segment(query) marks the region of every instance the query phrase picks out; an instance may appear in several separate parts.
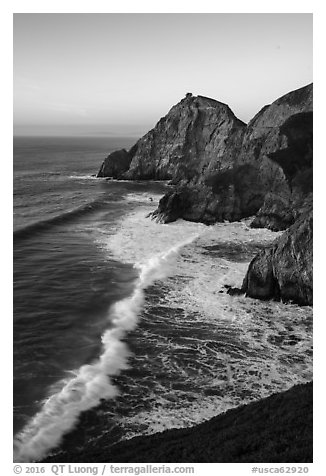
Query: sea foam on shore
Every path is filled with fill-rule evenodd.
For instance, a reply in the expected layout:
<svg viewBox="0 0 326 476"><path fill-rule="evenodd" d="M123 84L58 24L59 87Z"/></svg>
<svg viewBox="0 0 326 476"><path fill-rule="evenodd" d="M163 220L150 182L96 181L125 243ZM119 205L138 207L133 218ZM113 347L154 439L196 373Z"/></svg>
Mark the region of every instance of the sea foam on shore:
<svg viewBox="0 0 326 476"><path fill-rule="evenodd" d="M258 249L271 243L277 235L268 230L249 229L249 220L233 223L221 223L211 226L180 220L172 224L163 225L146 218L153 208L151 197L140 194L134 194L125 200L140 204L114 225L107 234L104 229L95 230L93 235L97 245L107 257L135 265L139 273L133 294L112 306L108 311L108 329L102 337L103 351L98 360L75 371L75 375L62 382L61 389L47 400L41 410L16 438L15 461L27 462L43 458L49 450L59 445L63 435L77 424L80 413L96 407L103 398L108 402L102 405L103 429L92 429L94 436L100 431L110 435L110 423L120 426L123 440L142 434L150 434L169 428L187 427L203 421L228 409L289 388L295 384L311 380L312 370L311 336L312 309L274 302L262 302L240 296L228 296L224 284L240 286L249 261Z"/></svg>
<svg viewBox="0 0 326 476"><path fill-rule="evenodd" d="M272 242L279 234L266 229L253 229L249 227L250 219L232 223L218 223L211 226L179 220L173 224L163 225L145 218L152 208L145 204L140 209L132 212L121 221L115 232L102 245L118 259L127 262L141 263L149 256L166 245L172 245L182 236L197 232L198 238L183 248L177 257L173 273L161 284L157 283L152 292L148 295L140 324L134 336L137 353L132 360L132 365L147 369L147 374L153 375L154 385L149 385L148 396L142 395L152 404L124 419L125 437L153 433L169 428L178 428L193 425L233 407L267 396L275 392L285 390L298 383L310 381L312 377L312 308L271 301L264 302L240 296L231 296L226 293L225 285L240 287L249 263L255 253ZM141 354L141 343L146 340L159 349L157 357L164 372L160 380L155 377L156 366Z"/></svg>

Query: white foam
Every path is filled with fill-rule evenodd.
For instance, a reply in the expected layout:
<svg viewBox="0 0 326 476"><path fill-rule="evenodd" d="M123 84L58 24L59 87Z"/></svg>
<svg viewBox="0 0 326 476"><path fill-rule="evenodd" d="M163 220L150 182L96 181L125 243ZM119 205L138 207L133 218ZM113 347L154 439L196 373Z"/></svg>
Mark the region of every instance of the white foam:
<svg viewBox="0 0 326 476"><path fill-rule="evenodd" d="M141 206L141 207L125 216L116 226L113 233L108 236L104 234L98 237L98 244L109 254L123 262L127 263L142 264L151 257L159 254L165 249L169 249L177 245L183 239L190 236L190 242L208 229L204 224L187 222L182 220L169 224L160 224L146 217L154 210L151 204Z"/></svg>
<svg viewBox="0 0 326 476"><path fill-rule="evenodd" d="M147 192L144 192L140 193L129 193L125 195L125 201L149 204L153 207L153 209L158 205L159 201L162 196L162 194L153 193Z"/></svg>
<svg viewBox="0 0 326 476"><path fill-rule="evenodd" d="M103 351L99 359L92 364L82 366L76 372L74 378L62 382L62 389L47 400L38 414L27 425L15 440L14 451L14 461L19 462L30 462L43 458L49 450L59 444L64 434L75 426L80 413L97 405L101 399L115 398L118 394L117 388L112 384L110 377L118 374L124 369L128 368L128 360L129 352L125 343L121 341L127 331L133 330L137 326L138 315L144 301L144 289L155 282L168 276L172 269L179 250L194 239L193 236L183 241L180 241L165 252L152 256L142 264L138 263L139 277L133 294L129 297L120 301L113 305L109 312L109 320L113 327L106 331L102 337Z"/></svg>
<svg viewBox="0 0 326 476"><path fill-rule="evenodd" d="M83 180L103 180L103 178L101 177L97 177L93 175L88 175L84 174L86 175L73 175L69 176L70 179Z"/></svg>
<svg viewBox="0 0 326 476"><path fill-rule="evenodd" d="M252 245L268 245L280 234L268 230L249 228L250 219L235 223L221 223L211 226L179 220L165 226L145 217L154 209L147 195L130 194L126 200L139 202L139 208L126 216L107 233L97 233L97 242L107 255L127 263L132 263L139 269L139 278L132 296L117 303L109 311L109 319L114 325L103 336L103 352L99 360L76 371L75 377L62 383L62 390L53 395L16 440L15 460L25 462L40 459L53 447L59 444L62 436L76 424L80 412L97 405L101 398L115 398L118 391L109 379L128 367L129 350L121 340L125 334L137 326L139 312L144 304L144 289L158 280L165 279L164 298L160 305L169 309L184 310L164 325L175 326L178 341L162 338L159 356L163 367L172 376L180 374L191 390L193 400L182 399L187 395L178 394L153 375L154 393L147 398L153 403L151 408L132 415L119 422L124 428L126 437L178 427L185 427L204 420L235 406L283 390L297 383L311 379L311 335L310 331L311 309L274 302L265 302L219 292L225 284L240 287L250 260L238 262L213 253L210 247L241 245L248 248L248 257ZM177 351L185 349L197 363L196 372L183 364L183 358L177 359ZM293 348L276 340L293 333L301 340ZM203 394L200 390L213 387L224 390L218 395ZM137 362L144 366L149 365L147 356L138 355ZM154 338L144 330L140 329L140 339ZM181 331L191 326L191 337ZM208 327L209 336L199 337ZM177 273L177 280L171 277Z"/></svg>
<svg viewBox="0 0 326 476"><path fill-rule="evenodd" d="M149 399L152 407L124 419L125 438L145 433L149 434L169 428L184 427L204 420L235 406L285 390L296 384L312 380L311 331L312 309L279 302L254 300L243 296L231 296L226 293L225 284L240 287L251 259L256 252L257 248L271 244L280 234L264 229L253 229L249 227L250 219L234 223L219 223L211 226L181 221L166 225L158 224L145 218L149 208L143 207L129 214L103 246L117 258L126 262L143 262L147 256L161 248L165 242L170 245L190 233L200 233L193 245L184 247L176 259L174 271L178 279L167 279L160 304L168 317L171 309L184 311L173 313L173 320L163 317L159 324L174 327L179 339L173 341L169 339L156 342L162 356L162 368L169 369L171 382L178 375L182 375L192 393L192 400L168 387L162 389L163 382L155 382L155 390ZM243 260L229 259L219 250L239 246L243 252ZM182 355L178 361L177 353L183 348L192 356L197 366L195 371L183 363ZM203 390L213 388L220 390L220 394L212 396L203 394ZM293 334L299 339L296 345L287 345L287 339ZM159 339L143 329L141 339ZM199 337L208 326L211 330L206 342ZM139 356L139 365L147 366L145 357ZM191 340L182 330L191 327ZM214 342L216 347L206 346L207 342ZM217 252L215 257L213 246Z"/></svg>
<svg viewBox="0 0 326 476"><path fill-rule="evenodd" d="M262 246L270 244L280 234L264 229L253 229L249 228L250 219L232 223L220 223L207 227L196 242L196 246L184 251L182 257L178 263L178 275L185 277L190 277L186 285L176 286L169 296L170 300L190 311L199 310L209 320L224 319L233 320L238 318L234 310L230 305L230 295L219 293L226 284L235 287L241 287L251 257L246 261L234 261L219 256L215 258L213 253L209 251L211 247L240 246L244 250L250 246ZM224 307L228 306L227 313Z"/></svg>

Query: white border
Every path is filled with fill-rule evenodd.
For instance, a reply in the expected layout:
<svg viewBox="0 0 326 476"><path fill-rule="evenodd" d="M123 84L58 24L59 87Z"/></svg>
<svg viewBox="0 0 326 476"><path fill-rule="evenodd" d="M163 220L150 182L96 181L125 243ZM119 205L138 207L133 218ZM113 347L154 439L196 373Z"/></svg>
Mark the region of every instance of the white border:
<svg viewBox="0 0 326 476"><path fill-rule="evenodd" d="M158 2L141 0L116 2L100 0L84 1L72 0L42 1L38 0L26 1L6 1L0 5L1 55L2 62L1 83L1 157L2 183L1 189L2 221L1 243L2 259L1 288L4 301L2 309L2 343L1 347L2 377L1 408L3 417L1 426L2 432L1 447L4 460L1 465L5 474L12 474L12 382L12 347L12 327L11 323L12 309L12 165L12 98L13 94L12 59L12 13L19 13L148 13L314 13L314 89L315 121L314 132L315 152L314 195L315 256L314 291L315 300L314 313L314 343L315 347L314 384L315 403L314 408L314 463L310 466L310 474L320 475L324 474L324 447L325 435L324 368L322 358L322 351L325 346L324 341L326 337L325 326L326 317L322 311L325 305L322 301L324 290L324 256L323 246L325 239L324 225L325 218L322 192L326 175L324 165L326 158L325 147L322 143L325 132L320 130L323 124L325 101L324 91L326 87L324 75L326 18L323 2L313 1L276 0L272 2L244 1L213 2L209 1L187 1L169 0ZM223 475L236 474L243 475L250 474L250 468L255 464L233 464L196 464L196 474L218 474ZM259 466L272 467L271 463Z"/></svg>

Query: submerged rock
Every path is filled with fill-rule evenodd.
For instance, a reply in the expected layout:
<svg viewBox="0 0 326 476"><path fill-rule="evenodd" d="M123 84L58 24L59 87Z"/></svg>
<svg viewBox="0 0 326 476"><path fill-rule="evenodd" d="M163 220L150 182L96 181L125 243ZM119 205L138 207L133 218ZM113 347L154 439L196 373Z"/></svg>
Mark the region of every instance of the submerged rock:
<svg viewBox="0 0 326 476"><path fill-rule="evenodd" d="M236 296L244 294L244 290L241 288L233 287L229 287L228 291L227 289L227 294L232 296Z"/></svg>
<svg viewBox="0 0 326 476"><path fill-rule="evenodd" d="M246 295L254 298L267 299L274 298L297 303L301 305L312 305L313 301L313 250L312 246L313 238L313 216L312 209L300 218L278 238L275 241L271 247L260 252L250 263L247 273L243 282L242 288Z"/></svg>

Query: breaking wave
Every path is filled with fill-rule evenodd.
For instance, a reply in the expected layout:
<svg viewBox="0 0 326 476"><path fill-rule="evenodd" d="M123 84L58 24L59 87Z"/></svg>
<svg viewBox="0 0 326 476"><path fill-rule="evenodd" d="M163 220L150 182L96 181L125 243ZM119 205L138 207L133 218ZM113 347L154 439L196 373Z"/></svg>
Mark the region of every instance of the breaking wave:
<svg viewBox="0 0 326 476"><path fill-rule="evenodd" d="M46 230L50 228L55 225L61 224L69 221L72 219L105 207L107 207L108 203L108 198L112 199L111 196L106 195L104 200L102 197L97 199L93 200L73 209L59 214L47 219L38 221L30 224L18 229L13 231L13 238L14 242L19 239L23 239L32 235L37 232Z"/></svg>
<svg viewBox="0 0 326 476"><path fill-rule="evenodd" d="M112 399L118 396L119 392L116 386L112 382L110 377L119 375L121 371L128 368L128 359L130 352L126 343L122 340L128 331L135 329L145 298L144 290L156 281L168 277L172 271L178 254L181 248L194 241L199 236L197 234L172 247L167 251L149 258L145 263L136 265L139 271L139 276L133 294L129 297L115 303L109 310L108 317L111 327L102 335L102 353L99 358L91 364L84 365L74 372L74 377L62 381L61 390L48 398L40 411L17 436L14 443L14 462L30 462L42 459L53 448L59 445L64 434L71 430L77 424L80 413L98 405L101 399Z"/></svg>

